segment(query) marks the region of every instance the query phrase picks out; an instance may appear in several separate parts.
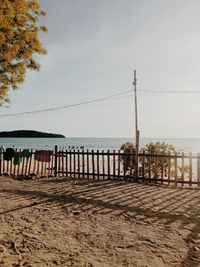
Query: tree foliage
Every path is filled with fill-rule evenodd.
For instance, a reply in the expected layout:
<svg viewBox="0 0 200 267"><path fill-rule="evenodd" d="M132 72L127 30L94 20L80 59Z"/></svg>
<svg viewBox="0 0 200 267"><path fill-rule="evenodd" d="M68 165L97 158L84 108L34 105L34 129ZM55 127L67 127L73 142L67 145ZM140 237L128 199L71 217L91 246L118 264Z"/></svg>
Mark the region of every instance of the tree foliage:
<svg viewBox="0 0 200 267"><path fill-rule="evenodd" d="M165 155L171 153L171 154L176 152L176 150L173 146L173 145L163 142L151 142L147 144L142 148L140 150L141 153L156 154L160 154ZM125 153L131 153L129 152L135 153L135 145L132 143L128 142L124 144L123 143L120 149L121 150L125 151Z"/></svg>
<svg viewBox="0 0 200 267"><path fill-rule="evenodd" d="M160 142L151 142L147 144L146 144L144 148L141 149L142 154L143 153L156 154L166 155L167 154L172 154L176 152L176 150L173 146L173 145L163 142L162 143Z"/></svg>
<svg viewBox="0 0 200 267"><path fill-rule="evenodd" d="M156 176L158 176L162 169L163 167L164 176L167 177L168 171L169 162L168 158L159 158L161 157L156 158L152 156L153 157L145 158L144 161L144 169L146 172L149 167L149 163L150 164L151 172L152 176L156 178ZM167 155L174 154L176 153L176 149L173 146L173 145L163 142L154 142L156 143L150 142L143 148L141 150L142 153L156 155ZM170 164L172 168L170 176L174 176L174 168L175 163L174 159L171 159ZM142 172L142 168L140 168L139 170L141 174ZM142 160L141 158L140 161Z"/></svg>
<svg viewBox="0 0 200 267"><path fill-rule="evenodd" d="M129 153L131 154L135 154L136 152L136 148L134 144L129 142L122 144L121 148L119 149L124 151L124 155L122 157L121 155L121 160L123 164L123 169L124 167L125 171L129 173L129 176L131 173L129 172L134 172L134 167L136 163L136 157L129 155ZM131 169L133 170L130 170Z"/></svg>
<svg viewBox="0 0 200 267"><path fill-rule="evenodd" d="M156 155L166 155L166 156L171 154L173 155L177 152L174 146L173 145L163 142L150 142L140 149L140 153L146 154L150 156L142 158L142 156L139 157L139 174L141 177L143 172L149 174L150 171L152 177L157 177L155 176L161 175L161 171L163 168L163 175L166 177L168 174L169 158L167 157L156 157ZM129 142L128 142L124 144L119 148L125 152L125 156L122 156L121 159L122 162L125 170L128 175L133 175L134 177L135 171L135 166L136 158L137 157L133 156L136 151L135 149L135 145ZM170 174L173 178L175 174L175 162L174 158L171 158L170 161L171 170ZM187 174L189 172L189 168L186 164L183 170L181 166L177 166L178 170L182 173L183 172Z"/></svg>
<svg viewBox="0 0 200 267"><path fill-rule="evenodd" d="M33 57L35 53L38 54L45 54L46 52L39 39L39 31L47 32L46 26L39 26L39 17L45 15L45 12L41 10L38 0L0 0L0 102L2 103L8 100L8 92L10 88L17 89L20 84L24 82L26 70L28 69L35 70L39 70L40 66Z"/></svg>

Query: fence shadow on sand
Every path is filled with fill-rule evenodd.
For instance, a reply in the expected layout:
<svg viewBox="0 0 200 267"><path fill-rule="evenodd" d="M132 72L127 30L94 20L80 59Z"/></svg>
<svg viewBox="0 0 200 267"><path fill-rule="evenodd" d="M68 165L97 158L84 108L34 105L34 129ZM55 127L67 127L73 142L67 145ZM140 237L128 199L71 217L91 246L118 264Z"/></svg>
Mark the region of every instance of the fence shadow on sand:
<svg viewBox="0 0 200 267"><path fill-rule="evenodd" d="M1 187L0 192L0 196L6 198L13 203L18 200L19 205L0 212L1 215L40 205L52 207L57 206L63 210L70 212L75 210L81 212L88 212L91 214L100 214L117 216L121 216L125 219L132 220L137 216L141 216L141 221L150 220L152 224L161 221L167 227L175 222L179 224L179 228L186 228L190 230L189 234L187 235L186 242L194 244L200 237L200 190L196 189L182 188L172 188L161 186L130 183L119 181L113 181L77 180L65 178L52 178L30 182L29 188L21 188L10 185ZM199 251L195 251L189 244L187 256L183 261L181 266L190 266L197 267L200 263ZM24 200L28 200L28 204L24 204ZM31 183L33 183L34 187L31 187Z"/></svg>

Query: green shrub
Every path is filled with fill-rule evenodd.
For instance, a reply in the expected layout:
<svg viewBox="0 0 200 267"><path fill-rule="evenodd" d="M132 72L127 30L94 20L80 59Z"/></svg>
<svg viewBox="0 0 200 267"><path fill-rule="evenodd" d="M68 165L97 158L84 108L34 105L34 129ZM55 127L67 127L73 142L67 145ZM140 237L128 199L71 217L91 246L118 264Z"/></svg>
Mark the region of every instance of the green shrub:
<svg viewBox="0 0 200 267"><path fill-rule="evenodd" d="M175 177L175 159L167 157L156 157L156 155L167 155L174 154L177 152L174 146L170 144L163 142L150 142L140 149L140 154L149 154L148 158L139 154L139 162L138 166L139 176L146 174L147 176L151 175L151 177L158 178L161 174L163 169L163 176L167 178L169 163L170 165L170 177ZM121 159L123 166L126 175L134 176L136 172L135 165L136 167L136 160L135 151L136 153L135 145L129 142L123 144L120 149L124 151L125 155L121 156ZM187 173L190 171L187 165L184 168L184 172ZM177 170L181 171L181 167L177 166ZM131 153L131 155L126 155L126 153Z"/></svg>

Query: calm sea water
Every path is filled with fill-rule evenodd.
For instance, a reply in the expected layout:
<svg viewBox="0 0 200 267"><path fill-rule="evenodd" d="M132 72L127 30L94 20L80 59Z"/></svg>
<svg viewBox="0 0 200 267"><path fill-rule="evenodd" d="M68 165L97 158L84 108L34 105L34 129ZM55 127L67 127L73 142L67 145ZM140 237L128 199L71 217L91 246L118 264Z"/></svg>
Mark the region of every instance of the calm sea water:
<svg viewBox="0 0 200 267"><path fill-rule="evenodd" d="M4 145L6 147L24 148L43 149L53 149L56 144L61 149L67 149L70 147L68 146L80 149L81 146L84 146L85 149L92 149L97 150L97 149L101 150L102 149L106 150L108 149L112 150L114 149L118 150L123 143L128 142L134 142L134 139L124 138L0 138L0 145ZM153 142L158 141L165 142L174 145L178 150L186 152L193 152L197 153L200 152L200 139L171 139L145 138L140 140L140 145L141 147L150 142L153 141Z"/></svg>

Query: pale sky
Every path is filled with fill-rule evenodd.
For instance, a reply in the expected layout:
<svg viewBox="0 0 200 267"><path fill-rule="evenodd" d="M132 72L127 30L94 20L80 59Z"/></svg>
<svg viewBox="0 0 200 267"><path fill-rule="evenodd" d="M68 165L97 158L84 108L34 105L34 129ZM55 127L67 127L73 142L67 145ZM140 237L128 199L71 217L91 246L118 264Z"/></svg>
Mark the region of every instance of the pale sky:
<svg viewBox="0 0 200 267"><path fill-rule="evenodd" d="M49 29L48 35L42 34L42 41L49 54L38 58L42 66L40 72L29 72L25 82L20 90L10 93L10 109L1 108L0 114L21 112L72 104L114 94L122 91L131 89L133 78L133 70L137 69L138 83L138 89L151 90L200 90L200 0L195 0L71 0L41 0L41 6L48 13L43 22ZM1 130L31 129L64 134L69 137L134 137L134 113L133 98L123 98L115 100L78 107L68 110L28 116L1 119ZM141 133L141 137L181 138L190 137L200 138L200 94L160 94L140 93L138 97L139 117L139 126Z"/></svg>

